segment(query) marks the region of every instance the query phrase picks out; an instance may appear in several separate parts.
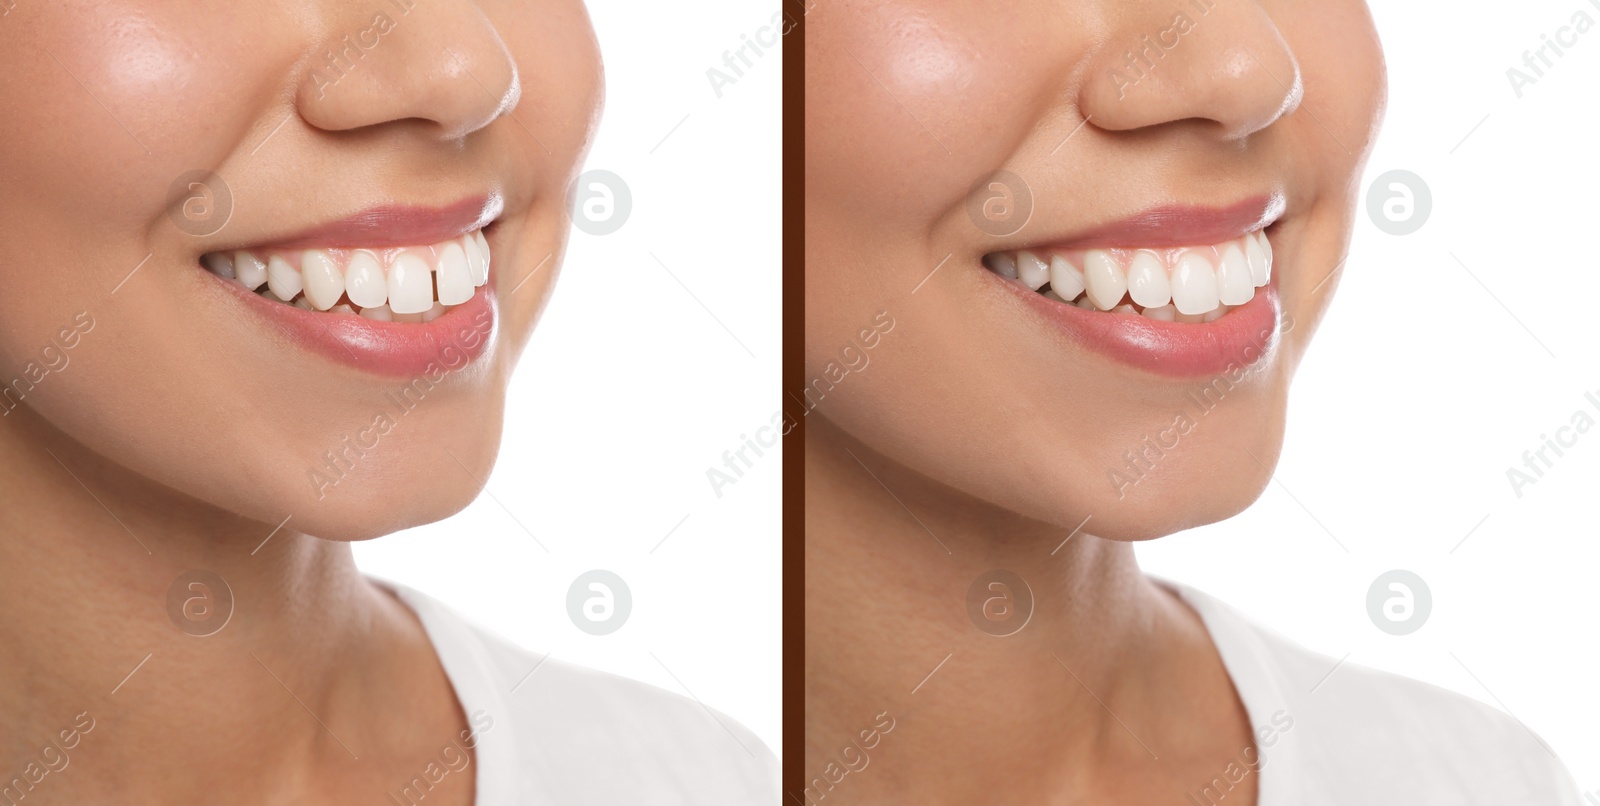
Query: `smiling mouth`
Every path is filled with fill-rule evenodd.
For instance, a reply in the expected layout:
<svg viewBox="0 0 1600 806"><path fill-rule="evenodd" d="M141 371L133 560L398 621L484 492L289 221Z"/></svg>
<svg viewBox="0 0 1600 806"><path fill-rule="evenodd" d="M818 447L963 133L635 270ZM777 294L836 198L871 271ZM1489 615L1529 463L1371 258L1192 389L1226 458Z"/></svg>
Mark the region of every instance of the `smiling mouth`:
<svg viewBox="0 0 1600 806"><path fill-rule="evenodd" d="M428 245L336 248L286 248L266 247L207 253L200 260L206 271L270 301L336 316L358 316L379 322L427 323L469 300L487 283L491 257L488 243L480 227L458 237Z"/></svg>
<svg viewBox="0 0 1600 806"><path fill-rule="evenodd" d="M1220 319L1237 306L1247 303L1271 280L1272 248L1264 229L1258 229L1219 244L1150 248L1054 249L1042 248L989 253L982 260L988 270L1047 298L1086 310L1131 315L1164 322L1205 323Z"/></svg>

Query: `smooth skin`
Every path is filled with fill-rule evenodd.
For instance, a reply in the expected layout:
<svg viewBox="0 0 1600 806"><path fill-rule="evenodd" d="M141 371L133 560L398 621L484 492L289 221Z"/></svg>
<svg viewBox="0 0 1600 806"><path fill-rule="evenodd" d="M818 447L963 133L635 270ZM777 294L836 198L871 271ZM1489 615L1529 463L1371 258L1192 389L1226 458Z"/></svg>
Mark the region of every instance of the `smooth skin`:
<svg viewBox="0 0 1600 806"><path fill-rule="evenodd" d="M1140 574L1130 543L1225 519L1249 505L1266 485L1280 449L1288 385L1335 287L1350 234L1357 184L1385 102L1383 55L1362 3L1182 2L893 0L820 5L806 19L806 373L812 385L806 418L806 782L813 788L880 711L896 719L862 771L847 774L827 792L828 803L1180 803L1255 746L1252 727L1204 626L1174 595ZM1220 207L1258 196L1281 196L1287 211L1272 233L1282 314L1278 343L1139 484L1117 487L1107 476L1147 434L1169 427L1204 381L1152 375L1087 349L1031 317L981 267L983 254L1057 239L1170 203ZM969 586L994 568L1019 573L1032 587L1035 611L1022 632L1000 639L976 629L966 610ZM970 187L999 169L1024 178L1035 200L1028 226L1004 238L979 230L965 208ZM1181 11L1191 24L1141 73L1130 72L1125 55L1170 28ZM1253 804L1258 775L1228 793L1229 804ZM869 348L863 338L882 311L896 324ZM841 379L829 364L857 366Z"/></svg>
<svg viewBox="0 0 1600 806"><path fill-rule="evenodd" d="M441 519L476 496L498 450L506 381L551 290L569 225L563 197L592 138L603 96L597 43L580 0L423 0L358 4L320 0L219 4L177 0L24 0L0 16L0 281L0 368L8 385L32 364L50 367L0 419L0 647L0 787L40 757L40 748L86 712L95 726L69 752L71 764L38 780L26 803L378 803L439 759L441 749L470 726L415 615L357 572L348 543ZM241 312L197 261L212 248L262 242L386 203L441 207L478 193L502 196L506 209L491 239L501 318L494 342L476 364L451 374L321 499L307 475L345 436L366 427L401 380L367 373L299 348ZM228 626L206 638L185 634L167 611L168 588L194 568L221 575L236 601ZM222 231L198 236L176 226L166 206L173 180L196 168L221 176L235 203ZM324 55L341 37L371 30L380 11L393 23L339 75ZM474 767L428 793L429 804L471 804ZM93 327L63 337L85 314Z"/></svg>

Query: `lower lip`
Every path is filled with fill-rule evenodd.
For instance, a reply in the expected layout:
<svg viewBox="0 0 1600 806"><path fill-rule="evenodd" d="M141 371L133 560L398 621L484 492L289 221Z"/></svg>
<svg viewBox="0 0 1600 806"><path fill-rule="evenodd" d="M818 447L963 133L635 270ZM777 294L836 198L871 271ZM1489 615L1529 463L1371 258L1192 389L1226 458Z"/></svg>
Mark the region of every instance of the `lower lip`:
<svg viewBox="0 0 1600 806"><path fill-rule="evenodd" d="M497 313L493 280L476 290L472 298L427 323L382 322L355 315L308 311L291 305L267 300L232 281L222 280L206 271L206 275L223 286L255 316L299 346L331 360L378 375L411 378L461 370L488 352L497 334Z"/></svg>
<svg viewBox="0 0 1600 806"><path fill-rule="evenodd" d="M1139 316L1084 310L1070 304L1060 303L979 268L1001 285L1014 292L1051 324L1066 333L1072 340L1117 361L1154 374L1178 378L1192 378L1234 372L1269 358L1278 344L1280 309L1275 282L1258 289L1252 300L1229 310L1223 317L1207 323L1164 322Z"/></svg>

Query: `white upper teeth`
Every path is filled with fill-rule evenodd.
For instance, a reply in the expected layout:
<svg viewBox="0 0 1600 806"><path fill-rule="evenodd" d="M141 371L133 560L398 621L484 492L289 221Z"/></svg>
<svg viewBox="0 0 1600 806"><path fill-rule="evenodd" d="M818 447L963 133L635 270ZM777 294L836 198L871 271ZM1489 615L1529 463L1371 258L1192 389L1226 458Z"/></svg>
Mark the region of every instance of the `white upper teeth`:
<svg viewBox="0 0 1600 806"><path fill-rule="evenodd" d="M1194 315L1206 313L1220 304L1216 273L1210 260L1196 250L1184 250L1177 260L1170 277L1174 305L1179 313Z"/></svg>
<svg viewBox="0 0 1600 806"><path fill-rule="evenodd" d="M448 305L462 304L471 298L475 290L475 285L470 275L467 257L462 247L456 243L449 243L441 250L437 267L437 284L438 302Z"/></svg>
<svg viewBox="0 0 1600 806"><path fill-rule="evenodd" d="M480 230L431 246L371 249L244 250L204 254L201 263L208 271L266 297L310 310L355 313L380 321L430 321L448 308L469 301L478 288L487 284L490 262L489 245Z"/></svg>
<svg viewBox="0 0 1600 806"><path fill-rule="evenodd" d="M984 264L996 274L1057 299L1085 309L1137 314L1161 321L1198 322L1216 320L1231 307L1250 302L1257 288L1267 285L1271 277L1272 248L1264 231L1256 231L1219 245L1155 249L1028 250L992 253L984 257Z"/></svg>
<svg viewBox="0 0 1600 806"><path fill-rule="evenodd" d="M1059 255L1052 256L1050 267L1050 282L1051 288L1059 296L1069 301L1083 293L1085 289L1084 279L1080 270L1074 266L1065 258Z"/></svg>
<svg viewBox="0 0 1600 806"><path fill-rule="evenodd" d="M1151 308L1167 305L1171 300L1170 281L1166 267L1157 256L1149 252L1142 251L1135 254L1128 268L1127 277L1128 292L1133 301L1142 307Z"/></svg>
<svg viewBox="0 0 1600 806"><path fill-rule="evenodd" d="M431 307L433 296L432 279L427 262L415 254L401 253L389 268L387 280L389 308L396 314L420 313Z"/></svg>
<svg viewBox="0 0 1600 806"><path fill-rule="evenodd" d="M1038 289L1050 280L1049 264L1032 252L1024 251L1018 253L1016 261L1018 280L1033 289Z"/></svg>

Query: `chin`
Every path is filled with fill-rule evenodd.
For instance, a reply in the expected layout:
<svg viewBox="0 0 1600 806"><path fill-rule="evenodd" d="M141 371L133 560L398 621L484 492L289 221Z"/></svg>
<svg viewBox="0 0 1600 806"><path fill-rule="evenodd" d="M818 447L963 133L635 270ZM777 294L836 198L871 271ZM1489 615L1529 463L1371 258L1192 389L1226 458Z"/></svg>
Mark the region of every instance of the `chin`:
<svg viewBox="0 0 1600 806"><path fill-rule="evenodd" d="M377 415L369 435L377 437L376 444L362 453L359 433L323 451L316 462L284 477L285 499L293 501L295 530L329 540L357 542L446 519L470 505L482 491L497 457L502 423L499 403L486 412L487 405L462 406L459 413L442 410L390 417L386 424ZM384 426L389 433L378 436Z"/></svg>
<svg viewBox="0 0 1600 806"><path fill-rule="evenodd" d="M1071 531L1089 514L1093 517L1084 530L1104 539L1135 541L1157 538L1234 517L1256 501L1270 482L1283 442L1286 385L1268 385L1235 398L1217 401L1208 409L1187 397L1183 407L1174 407L1171 415L1154 419L1160 427L1133 431L1118 444L1095 452L1104 461L1076 475L1077 488L1091 491L1071 506L1058 506L1050 522Z"/></svg>
<svg viewBox="0 0 1600 806"><path fill-rule="evenodd" d="M183 508L227 533L258 541L279 527L333 541L365 540L444 519L467 507L480 493L497 457L503 418L503 397L481 393L431 401L404 414L375 408L357 418L326 413L315 425L302 421L218 424L207 433L204 429L102 427L76 419L84 410L53 411L59 457L94 487L111 486L120 497L152 512ZM185 435L175 439L149 436L158 431ZM362 424L351 428L332 428L333 422Z"/></svg>

